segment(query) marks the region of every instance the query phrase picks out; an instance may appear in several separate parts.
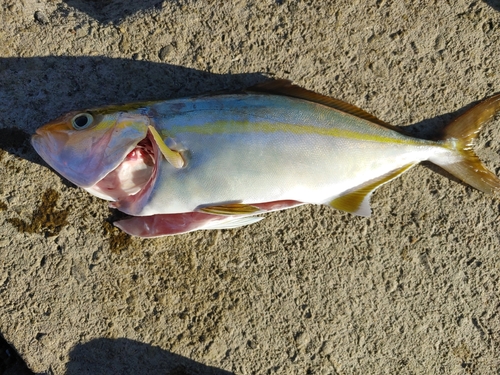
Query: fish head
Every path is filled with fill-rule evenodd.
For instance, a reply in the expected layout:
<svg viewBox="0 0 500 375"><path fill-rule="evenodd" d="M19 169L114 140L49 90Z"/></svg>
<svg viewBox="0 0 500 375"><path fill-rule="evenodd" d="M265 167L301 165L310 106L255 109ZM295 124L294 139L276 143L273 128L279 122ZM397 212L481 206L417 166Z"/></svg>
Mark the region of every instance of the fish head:
<svg viewBox="0 0 500 375"><path fill-rule="evenodd" d="M96 195L109 200L116 200L115 196L105 196L91 190L111 173L117 170L137 147L140 142L148 138L148 127L150 120L147 115L137 110L108 109L70 112L40 127L32 137L31 142L38 154L55 170L64 177L75 184L90 191ZM133 161L142 160L144 164L152 164L152 162L139 157L133 157ZM125 163L129 171L131 163ZM145 175L141 179L149 178Z"/></svg>

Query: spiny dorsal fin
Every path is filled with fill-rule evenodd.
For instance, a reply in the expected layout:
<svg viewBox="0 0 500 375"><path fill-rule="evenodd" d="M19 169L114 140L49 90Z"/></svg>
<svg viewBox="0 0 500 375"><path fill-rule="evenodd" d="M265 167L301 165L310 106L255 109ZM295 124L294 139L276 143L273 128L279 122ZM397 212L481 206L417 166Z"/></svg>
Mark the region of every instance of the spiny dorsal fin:
<svg viewBox="0 0 500 375"><path fill-rule="evenodd" d="M320 94L314 92L293 84L291 81L283 79L277 79L263 82L246 89L246 91L260 92L288 96L298 98L321 104L369 121L402 133L402 129L391 125L379 119L373 115L351 104Z"/></svg>

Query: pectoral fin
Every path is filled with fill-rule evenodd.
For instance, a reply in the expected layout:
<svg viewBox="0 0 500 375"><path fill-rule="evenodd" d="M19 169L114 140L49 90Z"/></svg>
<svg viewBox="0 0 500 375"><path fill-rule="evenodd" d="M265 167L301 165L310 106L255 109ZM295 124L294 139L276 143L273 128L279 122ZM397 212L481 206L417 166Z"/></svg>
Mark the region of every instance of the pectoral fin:
<svg viewBox="0 0 500 375"><path fill-rule="evenodd" d="M149 125L148 128L152 135L154 140L158 147L161 152L167 161L174 167L178 169L185 167L185 161L180 153L171 149L166 145L161 136L153 126Z"/></svg>
<svg viewBox="0 0 500 375"><path fill-rule="evenodd" d="M409 164L390 172L361 186L349 190L339 197L335 198L330 204L334 208L348 212L356 215L368 217L371 215L370 198L372 194L377 188L400 175L413 166L415 164Z"/></svg>
<svg viewBox="0 0 500 375"><path fill-rule="evenodd" d="M254 214L263 210L255 206L245 204L235 203L230 204L218 205L210 206L206 206L198 209L198 211L211 214L218 215L245 215Z"/></svg>

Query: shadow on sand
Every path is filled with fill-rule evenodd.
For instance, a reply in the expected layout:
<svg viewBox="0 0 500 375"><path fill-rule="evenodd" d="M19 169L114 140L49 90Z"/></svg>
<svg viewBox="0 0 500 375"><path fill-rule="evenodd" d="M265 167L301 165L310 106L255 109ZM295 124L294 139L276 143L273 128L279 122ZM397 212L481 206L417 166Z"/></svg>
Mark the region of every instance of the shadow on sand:
<svg viewBox="0 0 500 375"><path fill-rule="evenodd" d="M498 11L500 11L500 0L483 0L484 2L494 9Z"/></svg>
<svg viewBox="0 0 500 375"><path fill-rule="evenodd" d="M159 0L88 0L62 0L68 5L81 11L87 14L91 17L102 23L106 23L110 22L116 24L128 16L132 15L140 11L153 10L161 10L163 1Z"/></svg>
<svg viewBox="0 0 500 375"><path fill-rule="evenodd" d="M100 338L92 340L88 343L76 345L70 353L70 360L67 365L67 375L82 375L143 374L188 375L229 375L233 373L202 364L185 357L164 350L160 348L125 338L113 339Z"/></svg>
<svg viewBox="0 0 500 375"><path fill-rule="evenodd" d="M15 349L7 342L0 333L0 375L35 375L31 370L30 371L23 360L19 355Z"/></svg>

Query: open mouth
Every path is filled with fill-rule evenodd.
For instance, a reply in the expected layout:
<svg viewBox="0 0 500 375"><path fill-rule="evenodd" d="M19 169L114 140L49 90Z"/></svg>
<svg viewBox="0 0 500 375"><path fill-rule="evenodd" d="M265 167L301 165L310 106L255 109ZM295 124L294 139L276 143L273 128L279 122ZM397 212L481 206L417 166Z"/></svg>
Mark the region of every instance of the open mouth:
<svg viewBox="0 0 500 375"><path fill-rule="evenodd" d="M103 178L94 185L86 190L100 198L112 201L117 202L146 191L152 186L156 178L160 152L154 141L150 132L148 131L147 137L140 141L133 150L128 153L120 164Z"/></svg>

